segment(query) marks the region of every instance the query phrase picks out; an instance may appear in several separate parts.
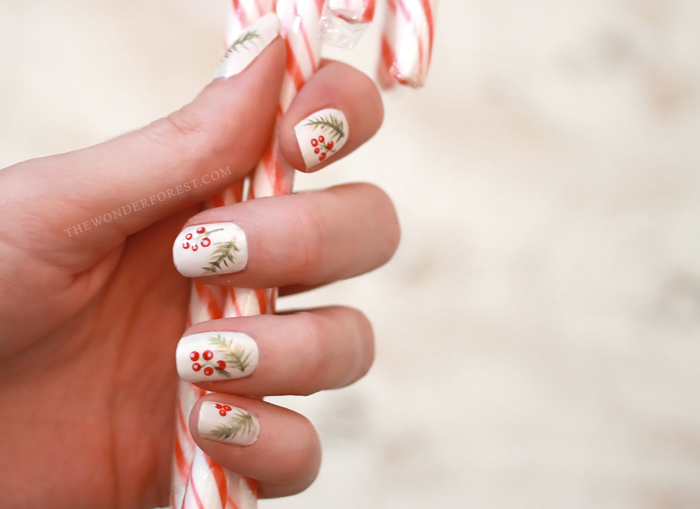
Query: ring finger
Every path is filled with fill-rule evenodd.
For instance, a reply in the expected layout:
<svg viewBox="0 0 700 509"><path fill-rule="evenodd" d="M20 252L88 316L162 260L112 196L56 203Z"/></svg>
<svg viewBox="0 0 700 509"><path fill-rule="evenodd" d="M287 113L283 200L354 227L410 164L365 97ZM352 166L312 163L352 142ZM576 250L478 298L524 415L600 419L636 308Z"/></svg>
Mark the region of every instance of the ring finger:
<svg viewBox="0 0 700 509"><path fill-rule="evenodd" d="M317 285L355 276L377 268L390 259L397 247L399 239L399 226L392 203L385 193L375 186L364 184L351 184L320 191L255 200L204 211L191 218L178 236L172 249L175 265L181 274L190 277L203 277L202 282L248 288L265 288L289 285Z"/></svg>
<svg viewBox="0 0 700 509"><path fill-rule="evenodd" d="M199 323L190 328L179 342L176 355L178 373L183 380L197 384L200 388L211 391L252 396L287 395L308 395L321 390L344 387L364 376L373 362L374 354L372 327L366 317L355 309L337 306L274 316L268 315L223 319Z"/></svg>

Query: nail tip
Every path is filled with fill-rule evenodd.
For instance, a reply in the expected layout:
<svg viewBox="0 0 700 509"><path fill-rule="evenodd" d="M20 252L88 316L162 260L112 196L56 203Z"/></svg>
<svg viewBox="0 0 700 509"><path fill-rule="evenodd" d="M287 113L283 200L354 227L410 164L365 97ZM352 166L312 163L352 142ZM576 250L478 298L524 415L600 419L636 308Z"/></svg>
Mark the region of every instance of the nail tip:
<svg viewBox="0 0 700 509"><path fill-rule="evenodd" d="M257 368L259 361L259 351L257 343L252 337L245 333L234 331L208 331L188 335L181 338L176 349L176 362L178 374L183 381L190 382L214 382L239 379L251 375Z"/></svg>
<svg viewBox="0 0 700 509"><path fill-rule="evenodd" d="M245 233L239 226L231 222L221 222L202 225L195 225L187 227L180 232L173 245L173 262L177 271L182 275L189 278L200 277L206 277L240 272L246 268L248 259L247 239Z"/></svg>
<svg viewBox="0 0 700 509"><path fill-rule="evenodd" d="M239 34L237 39L233 41L224 55L215 73L213 80L223 78L228 78L239 74L249 67L257 58L280 34L281 28L281 24L276 14L272 13L268 13L260 18ZM261 41L260 46L253 46L255 51L251 54L245 45L251 39L241 39L246 32L250 32L253 30L257 30L262 33L256 35ZM246 53L240 53L232 48L238 44L242 46Z"/></svg>
<svg viewBox="0 0 700 509"><path fill-rule="evenodd" d="M199 435L204 438L224 443L245 446L253 445L257 441L260 431L260 424L258 419L251 413L241 408L215 401L204 401L200 407L197 423L197 430Z"/></svg>
<svg viewBox="0 0 700 509"><path fill-rule="evenodd" d="M306 169L309 170L319 165L332 156L346 144L349 134L349 124L346 117L342 111L334 108L324 108L313 113L303 119L294 126L294 131Z"/></svg>

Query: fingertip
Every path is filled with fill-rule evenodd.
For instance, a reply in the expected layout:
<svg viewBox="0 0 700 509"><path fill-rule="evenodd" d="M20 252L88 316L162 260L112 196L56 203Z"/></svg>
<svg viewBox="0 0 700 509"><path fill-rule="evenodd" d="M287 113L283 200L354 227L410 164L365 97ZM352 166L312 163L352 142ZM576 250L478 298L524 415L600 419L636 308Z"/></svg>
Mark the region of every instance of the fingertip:
<svg viewBox="0 0 700 509"><path fill-rule="evenodd" d="M255 399L238 396L213 393L202 397L193 407L189 422L192 436L195 442L206 454L223 467L242 476L256 480L259 485L261 498L268 498L292 495L305 490L316 478L320 469L321 453L320 440L315 429L308 419L296 412Z"/></svg>
<svg viewBox="0 0 700 509"><path fill-rule="evenodd" d="M298 94L282 120L278 132L279 145L282 154L292 167L304 172L314 172L347 155L371 138L378 130L383 120L384 110L380 93L373 81L360 71L348 65L338 62L327 62L309 81Z"/></svg>

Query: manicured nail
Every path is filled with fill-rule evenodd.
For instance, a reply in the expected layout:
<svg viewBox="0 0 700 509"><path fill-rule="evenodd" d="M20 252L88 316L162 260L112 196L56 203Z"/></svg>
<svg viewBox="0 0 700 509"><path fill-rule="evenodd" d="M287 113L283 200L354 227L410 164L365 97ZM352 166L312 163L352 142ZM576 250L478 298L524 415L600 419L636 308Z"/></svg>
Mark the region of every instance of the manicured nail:
<svg viewBox="0 0 700 509"><path fill-rule="evenodd" d="M247 240L244 232L236 224L229 222L190 226L184 229L178 236L173 246L173 257L176 268L183 275L189 277L196 277L230 273L241 271L246 267L248 256Z"/></svg>
<svg viewBox="0 0 700 509"><path fill-rule="evenodd" d="M237 74L244 70L280 33L280 23L277 15L273 13L269 13L260 18L248 28L239 35L231 44L225 53L216 71L214 78L226 78Z"/></svg>
<svg viewBox="0 0 700 509"><path fill-rule="evenodd" d="M295 134L307 169L314 167L339 150L347 141L349 130L347 120L342 111L328 108L316 112L298 123L294 128Z"/></svg>
<svg viewBox="0 0 700 509"><path fill-rule="evenodd" d="M177 369L181 379L188 382L215 381L240 378L250 375L256 369L259 359L259 354L257 344L249 335L240 332L219 331L193 334L183 337L178 344L176 352Z"/></svg>
<svg viewBox="0 0 700 509"><path fill-rule="evenodd" d="M201 404L198 420L198 432L201 437L221 442L246 446L251 445L257 440L260 430L259 420L251 414L245 410L222 403L205 401Z"/></svg>

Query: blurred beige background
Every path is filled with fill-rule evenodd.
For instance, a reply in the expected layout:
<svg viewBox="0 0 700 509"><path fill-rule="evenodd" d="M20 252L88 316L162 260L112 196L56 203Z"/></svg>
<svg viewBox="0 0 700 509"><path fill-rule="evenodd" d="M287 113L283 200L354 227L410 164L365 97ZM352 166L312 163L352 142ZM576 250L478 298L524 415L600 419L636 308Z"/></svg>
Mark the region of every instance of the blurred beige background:
<svg viewBox="0 0 700 509"><path fill-rule="evenodd" d="M383 269L355 281L341 283L284 304L289 308L335 302L362 307L374 321L378 342L377 362L370 375L352 388L305 398L282 398L279 402L304 412L316 423L326 448L318 483L298 497L260 503L261 508L686 508L700 507L700 4L695 0L466 0L443 0L439 8L433 70L427 87L419 91L402 90L386 95L387 118L383 129L366 147L322 174L299 178L299 188L319 187L347 180L375 181L394 197L403 224L403 243L395 259ZM210 78L220 55L223 1L166 0L76 0L23 2L12 0L0 3L0 165L89 145L142 125L186 103ZM352 55L333 51L373 75L377 32L375 28Z"/></svg>

